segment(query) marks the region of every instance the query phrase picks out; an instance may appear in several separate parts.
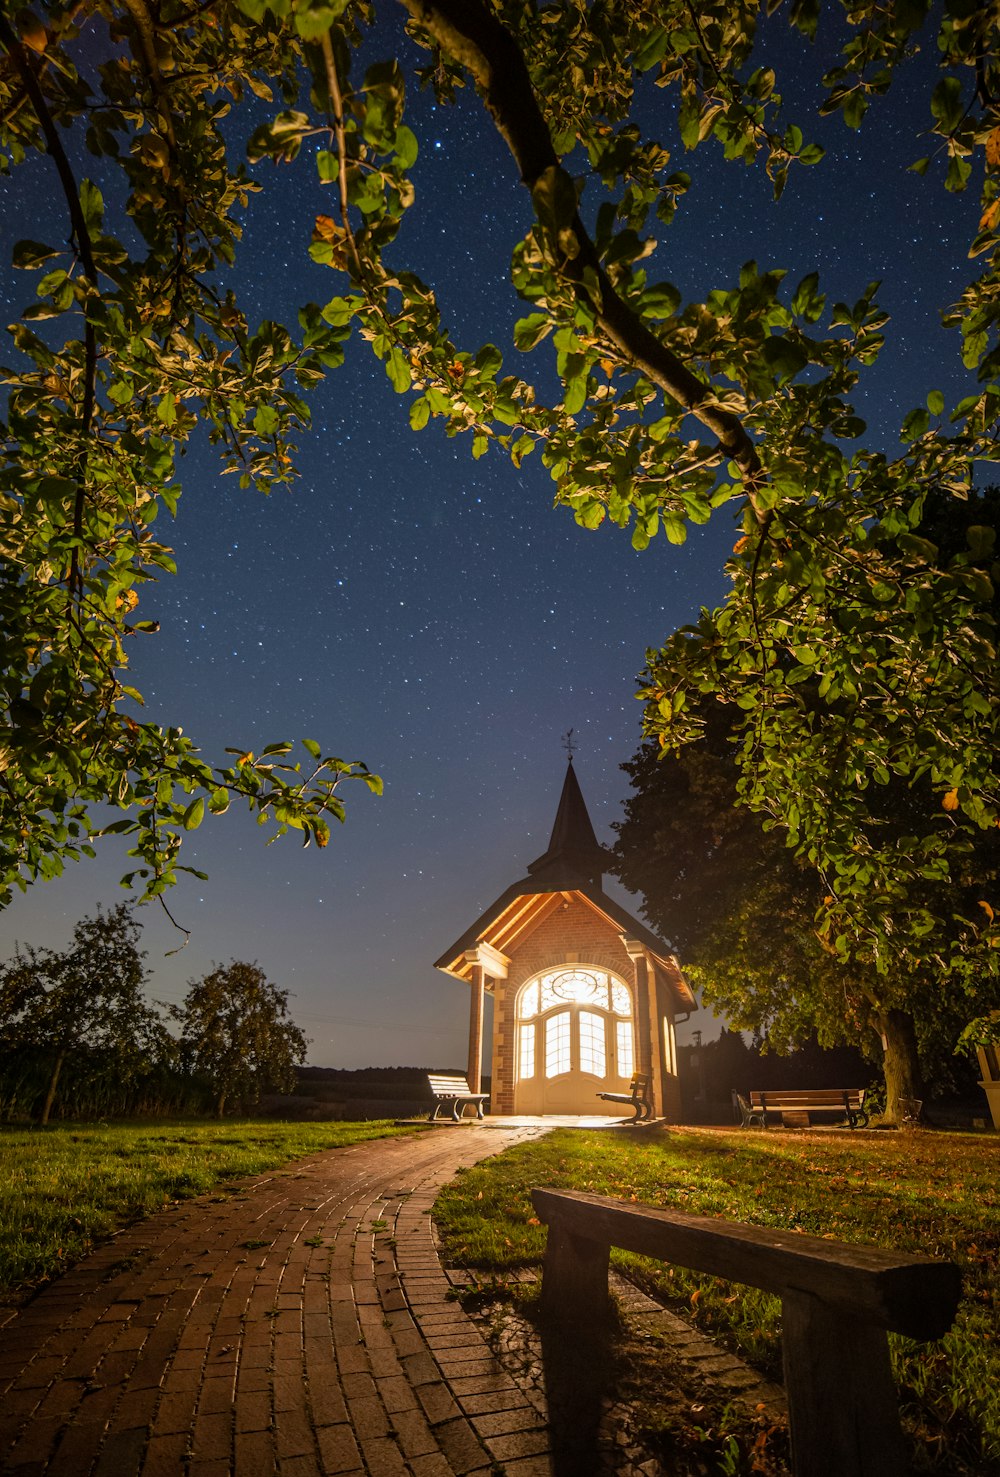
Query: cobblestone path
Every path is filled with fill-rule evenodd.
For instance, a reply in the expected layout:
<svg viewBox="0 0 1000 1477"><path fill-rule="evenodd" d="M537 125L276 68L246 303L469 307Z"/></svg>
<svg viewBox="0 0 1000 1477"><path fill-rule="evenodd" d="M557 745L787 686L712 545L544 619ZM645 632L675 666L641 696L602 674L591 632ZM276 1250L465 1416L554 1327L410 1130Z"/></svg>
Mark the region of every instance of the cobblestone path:
<svg viewBox="0 0 1000 1477"><path fill-rule="evenodd" d="M290 1477L347 1474L351 1477L549 1477L561 1465L550 1456L545 1416L494 1359L480 1332L459 1307L434 1249L429 1210L439 1188L460 1168L544 1132L539 1127L467 1128L369 1142L316 1156L239 1185L235 1192L180 1203L119 1235L18 1311L0 1328L0 1472L11 1477Z"/></svg>

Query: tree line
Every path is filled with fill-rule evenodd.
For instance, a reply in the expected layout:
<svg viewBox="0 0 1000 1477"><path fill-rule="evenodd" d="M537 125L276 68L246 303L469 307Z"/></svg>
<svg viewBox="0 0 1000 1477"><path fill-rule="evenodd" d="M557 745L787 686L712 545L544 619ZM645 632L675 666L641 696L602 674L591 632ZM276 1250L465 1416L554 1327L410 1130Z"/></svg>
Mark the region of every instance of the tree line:
<svg viewBox="0 0 1000 1477"><path fill-rule="evenodd" d="M46 947L19 946L12 960L0 968L0 1118L10 1121L31 1118L44 1125L54 1117L83 1118L178 1114L251 1110L266 1089L287 1091L294 1083L296 1063L304 1061L308 1042L289 1015L288 993L271 983L257 964L234 961L190 982L182 1005L163 1006L149 998L145 952L139 948L140 927L130 904L124 903L78 921L69 946L60 953Z"/></svg>

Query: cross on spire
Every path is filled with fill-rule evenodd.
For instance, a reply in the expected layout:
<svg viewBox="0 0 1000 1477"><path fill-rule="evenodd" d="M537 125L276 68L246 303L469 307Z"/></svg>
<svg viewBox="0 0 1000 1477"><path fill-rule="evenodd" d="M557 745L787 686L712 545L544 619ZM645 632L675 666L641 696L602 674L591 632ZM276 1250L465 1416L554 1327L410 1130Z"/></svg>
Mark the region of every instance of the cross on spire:
<svg viewBox="0 0 1000 1477"><path fill-rule="evenodd" d="M573 760L573 755L578 745L574 744L573 737L574 730L571 726L562 738L562 744L567 754L569 763L572 764Z"/></svg>

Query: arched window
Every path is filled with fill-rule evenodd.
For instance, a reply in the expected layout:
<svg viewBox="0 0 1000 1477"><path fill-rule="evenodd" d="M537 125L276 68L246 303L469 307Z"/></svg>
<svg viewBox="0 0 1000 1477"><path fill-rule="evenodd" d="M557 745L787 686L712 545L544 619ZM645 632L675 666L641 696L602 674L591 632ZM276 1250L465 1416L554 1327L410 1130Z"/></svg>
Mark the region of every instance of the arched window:
<svg viewBox="0 0 1000 1477"><path fill-rule="evenodd" d="M518 1080L529 1081L541 1070L546 1081L576 1071L603 1080L613 1077L630 1077L634 1070L633 1004L630 988L608 971L584 966L575 966L543 972L525 985L517 1001Z"/></svg>

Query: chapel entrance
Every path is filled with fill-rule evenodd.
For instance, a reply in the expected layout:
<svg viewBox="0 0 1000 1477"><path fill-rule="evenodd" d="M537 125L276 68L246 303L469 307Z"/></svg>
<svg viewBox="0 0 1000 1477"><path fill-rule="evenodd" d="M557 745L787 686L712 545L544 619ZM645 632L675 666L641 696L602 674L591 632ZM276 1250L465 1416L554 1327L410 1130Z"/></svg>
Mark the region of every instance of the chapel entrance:
<svg viewBox="0 0 1000 1477"><path fill-rule="evenodd" d="M603 1102L595 1095L602 1091L626 1093L635 1068L634 1010L632 992L625 982L607 970L582 965L544 971L527 982L518 994L516 1010L517 1032L515 1112L526 1114L621 1114L620 1106Z"/></svg>

